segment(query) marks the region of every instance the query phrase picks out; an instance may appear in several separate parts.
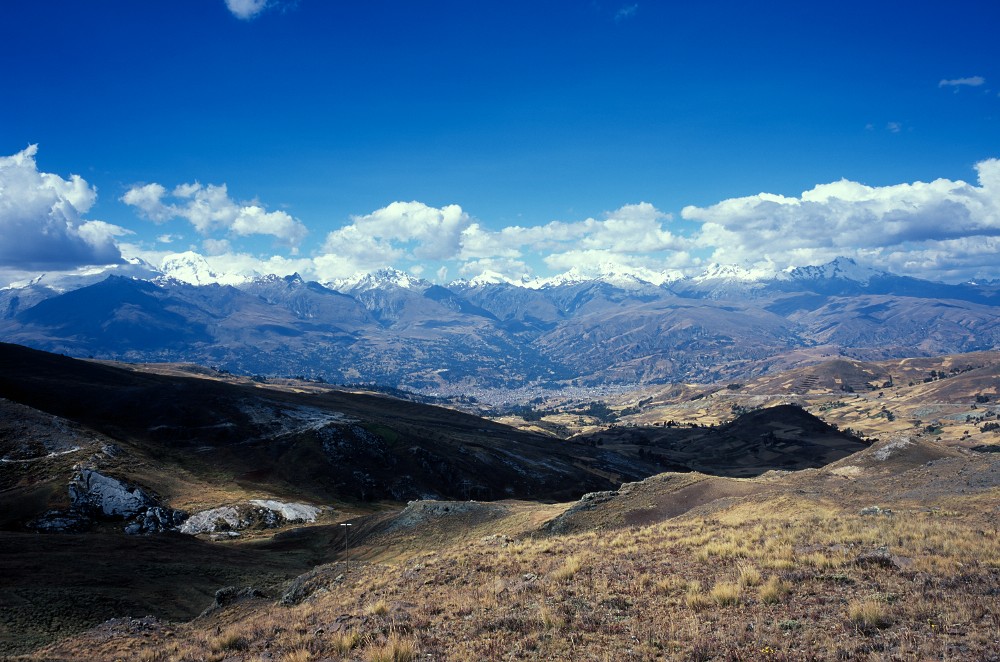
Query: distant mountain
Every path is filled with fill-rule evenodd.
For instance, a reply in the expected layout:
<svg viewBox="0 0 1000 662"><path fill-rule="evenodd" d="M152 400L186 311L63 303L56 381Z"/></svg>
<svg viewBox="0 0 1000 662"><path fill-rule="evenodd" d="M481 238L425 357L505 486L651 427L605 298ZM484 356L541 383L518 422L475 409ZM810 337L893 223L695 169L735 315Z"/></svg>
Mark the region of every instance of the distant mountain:
<svg viewBox="0 0 1000 662"><path fill-rule="evenodd" d="M366 382L469 395L470 389L568 383L648 383L738 378L759 373L771 358L799 348L826 346L830 352L871 359L963 352L1000 348L1000 283L944 284L897 276L842 257L824 265L780 271L714 264L699 276L608 267L591 276L573 270L559 277L514 282L494 273L441 286L390 268L322 284L293 276L220 274L195 252L170 256L159 270L145 264L130 264L100 281L95 273L56 282L41 280L0 290L0 339L67 354L136 361L190 361L238 372L317 377L336 382Z"/></svg>

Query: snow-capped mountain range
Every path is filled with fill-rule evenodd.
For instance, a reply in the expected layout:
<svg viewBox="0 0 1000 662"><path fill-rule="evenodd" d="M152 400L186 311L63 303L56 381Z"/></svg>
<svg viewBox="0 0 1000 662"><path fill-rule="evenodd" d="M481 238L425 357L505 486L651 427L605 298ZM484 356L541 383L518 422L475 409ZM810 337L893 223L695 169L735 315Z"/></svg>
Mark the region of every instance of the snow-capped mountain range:
<svg viewBox="0 0 1000 662"><path fill-rule="evenodd" d="M699 274L690 277L678 270L658 271L642 267L630 268L608 263L589 273L575 268L553 276L514 279L494 271L486 271L473 278L453 281L445 287L480 287L504 284L536 290L592 282L601 282L623 289L636 289L650 286L661 287L683 282L717 285L721 283L761 283L806 280L837 279L865 284L875 277L890 276L887 272L860 265L850 258L840 257L826 264L783 269L711 263ZM192 251L167 255L157 267L138 258L131 258L126 264L92 268L77 274L42 275L29 282L16 283L2 289L17 289L29 286L45 284L61 292L90 284L111 275L125 276L151 280L159 276L194 285L220 284L236 286L269 276L256 271L226 272L213 267L208 258ZM433 283L390 267L370 272L359 272L351 276L323 282L324 286L343 292L356 292L388 287L425 289Z"/></svg>
<svg viewBox="0 0 1000 662"><path fill-rule="evenodd" d="M778 270L714 264L696 276L607 265L594 275L574 270L551 278L512 280L494 272L442 286L391 268L325 283L290 276L222 272L197 253L178 253L155 266L136 260L109 269L42 277L0 289L0 340L78 356L145 361L190 361L246 373L317 376L333 382L372 382L436 391L465 392L478 386L520 386L531 383L582 383L686 381L737 378L765 370L776 357L811 346L826 354L872 358L950 353L1000 347L1000 283L950 285L897 276L841 258L824 265Z"/></svg>

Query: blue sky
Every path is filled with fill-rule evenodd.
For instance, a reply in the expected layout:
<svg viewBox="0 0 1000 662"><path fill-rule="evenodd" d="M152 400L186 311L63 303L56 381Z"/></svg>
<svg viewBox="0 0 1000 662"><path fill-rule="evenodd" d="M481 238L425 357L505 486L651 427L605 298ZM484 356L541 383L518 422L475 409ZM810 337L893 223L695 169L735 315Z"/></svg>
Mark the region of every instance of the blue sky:
<svg viewBox="0 0 1000 662"><path fill-rule="evenodd" d="M1000 54L995 35L1000 9L991 2L954 2L934 8L909 2L843 3L489 2L182 0L75 2L24 0L0 6L1 81L0 121L0 270L10 275L73 267L122 254L157 261L170 253L196 249L224 269L297 270L322 279L391 264L431 278L450 279L492 269L512 277L615 265L640 269L696 271L712 260L786 267L845 254L901 273L944 280L999 276L1000 173Z"/></svg>

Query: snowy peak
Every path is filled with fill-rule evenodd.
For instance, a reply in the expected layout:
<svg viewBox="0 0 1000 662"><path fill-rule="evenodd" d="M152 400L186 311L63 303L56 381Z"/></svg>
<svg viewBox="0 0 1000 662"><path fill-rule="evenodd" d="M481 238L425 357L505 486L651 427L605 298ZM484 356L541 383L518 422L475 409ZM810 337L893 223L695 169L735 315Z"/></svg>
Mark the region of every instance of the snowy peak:
<svg viewBox="0 0 1000 662"><path fill-rule="evenodd" d="M679 271L675 270L667 271L657 271L645 268L625 268L615 265L602 265L600 273L596 280L627 290L644 288L650 285L658 287L683 279L684 275Z"/></svg>
<svg viewBox="0 0 1000 662"><path fill-rule="evenodd" d="M119 264L85 267L66 272L44 273L25 281L13 282L0 290L47 289L57 293L67 292L99 282L113 275L130 278L150 280L162 274L160 270L140 258L129 258Z"/></svg>
<svg viewBox="0 0 1000 662"><path fill-rule="evenodd" d="M359 272L348 278L336 279L324 284L330 288L345 293L369 291L375 289L385 289L391 287L406 289L423 290L430 286L428 282L422 279L415 278L404 272L393 268L384 268L373 272Z"/></svg>
<svg viewBox="0 0 1000 662"><path fill-rule="evenodd" d="M601 282L623 290L636 290L662 286L683 279L684 275L679 271L658 271L641 267L627 267L609 263L598 265L596 270L586 272L575 267L564 273L548 278L539 278L524 282L522 285L533 289L554 288L592 282Z"/></svg>
<svg viewBox="0 0 1000 662"><path fill-rule="evenodd" d="M221 273L216 271L203 256L192 251L167 255L162 260L160 270L165 277L198 286L213 284L238 285L260 276L255 271L249 274L233 273Z"/></svg>
<svg viewBox="0 0 1000 662"><path fill-rule="evenodd" d="M511 279L497 271L487 270L477 276L462 283L470 287L481 287L487 285L497 285L504 284L519 285L524 281L518 281Z"/></svg>
<svg viewBox="0 0 1000 662"><path fill-rule="evenodd" d="M886 273L869 267L858 265L853 259L845 257L839 257L824 265L799 267L789 269L785 272L794 280L831 280L836 279L856 282L862 284L868 284L873 277L888 275Z"/></svg>
<svg viewBox="0 0 1000 662"><path fill-rule="evenodd" d="M702 283L708 281L722 281L751 283L776 279L777 273L771 266L745 266L733 264L722 264L712 263L702 274L693 278L693 282Z"/></svg>

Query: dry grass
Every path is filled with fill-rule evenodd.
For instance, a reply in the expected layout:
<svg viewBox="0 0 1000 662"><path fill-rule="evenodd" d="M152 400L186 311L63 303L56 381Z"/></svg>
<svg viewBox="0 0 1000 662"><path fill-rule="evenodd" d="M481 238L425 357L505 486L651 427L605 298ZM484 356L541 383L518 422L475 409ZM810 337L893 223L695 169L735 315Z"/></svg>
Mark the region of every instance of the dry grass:
<svg viewBox="0 0 1000 662"><path fill-rule="evenodd" d="M389 611L389 605L384 599L380 599L375 602L368 605L365 610L367 614L375 616L385 616Z"/></svg>
<svg viewBox="0 0 1000 662"><path fill-rule="evenodd" d="M308 649L302 648L283 654L281 658L282 662L308 662L313 659L314 659L312 653Z"/></svg>
<svg viewBox="0 0 1000 662"><path fill-rule="evenodd" d="M726 606L738 604L741 593L741 589L739 583L729 582L718 582L712 588L709 593L709 597L711 601L720 606Z"/></svg>
<svg viewBox="0 0 1000 662"><path fill-rule="evenodd" d="M889 627L892 622L887 606L884 602L871 598L866 598L858 600L854 600L848 605L847 614L849 620L859 631L867 631Z"/></svg>
<svg viewBox="0 0 1000 662"><path fill-rule="evenodd" d="M418 650L415 641L411 638L400 636L397 632L392 632L384 643L373 645L364 650L364 659L368 662L411 662L417 658Z"/></svg>
<svg viewBox="0 0 1000 662"><path fill-rule="evenodd" d="M572 555L566 559L564 563L551 573L552 579L557 582L564 582L570 580L579 572L584 568L583 558L579 555Z"/></svg>
<svg viewBox="0 0 1000 662"><path fill-rule="evenodd" d="M776 604L780 602L787 596L790 591L790 587L788 583L776 576L772 575L760 587L758 591L758 597L763 604Z"/></svg>
<svg viewBox="0 0 1000 662"><path fill-rule="evenodd" d="M997 558L995 530L988 517L1000 504L1000 490L970 502L957 500L937 512L921 504L891 503L895 517L860 517L857 506L815 496L793 498L785 494L737 503L725 511L615 530L612 534L535 535L504 531L513 538L499 552L497 540L469 540L392 559L392 563L360 562L349 579L293 608L253 604L246 615L231 613L179 625L175 635L135 634L148 660L262 659L264 654L295 659L413 660L427 656L434 659L733 659L748 660L847 659L986 659L1000 646L1000 617L995 606L1000 577L991 563ZM73 658L92 651L91 660L136 659L140 648L126 650L119 639L79 639L69 647L40 653L39 658ZM857 556L886 546L899 565L856 564ZM621 641L630 641L628 654L622 652Z"/></svg>
<svg viewBox="0 0 1000 662"><path fill-rule="evenodd" d="M702 590L700 582L694 581L689 584L686 590L684 601L687 607L695 611L700 611L711 605L711 599Z"/></svg>
<svg viewBox="0 0 1000 662"><path fill-rule="evenodd" d="M743 588L759 586L762 581L762 576L760 572L755 566L748 564L740 564L738 567L738 584Z"/></svg>
<svg viewBox="0 0 1000 662"><path fill-rule="evenodd" d="M345 655L351 652L360 643L361 637L354 631L338 632L332 635L329 640L329 645L333 652L340 655Z"/></svg>

